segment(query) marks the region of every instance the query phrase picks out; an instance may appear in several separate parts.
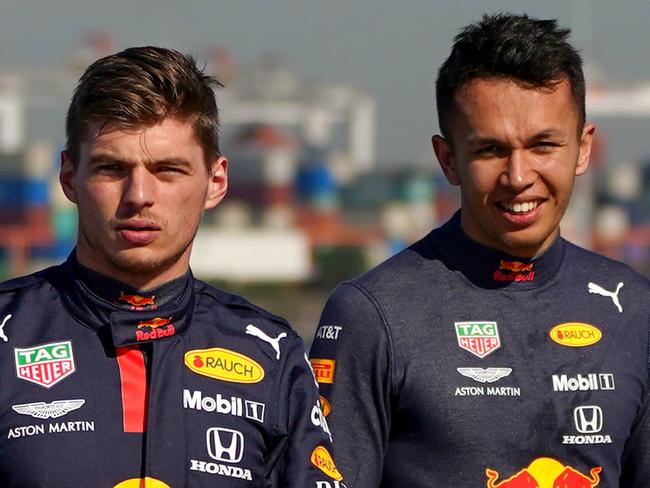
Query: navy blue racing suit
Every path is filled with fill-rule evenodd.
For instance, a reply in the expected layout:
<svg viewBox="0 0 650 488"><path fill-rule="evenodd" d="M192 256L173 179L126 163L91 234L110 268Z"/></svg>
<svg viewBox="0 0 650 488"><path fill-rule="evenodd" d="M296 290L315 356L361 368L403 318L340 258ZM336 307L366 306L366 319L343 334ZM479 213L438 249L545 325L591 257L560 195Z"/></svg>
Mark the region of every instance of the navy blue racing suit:
<svg viewBox="0 0 650 488"><path fill-rule="evenodd" d="M344 485L331 457L331 439L321 411L317 387L305 356L302 341L286 322L239 298L194 279L189 272L174 285L181 290L173 302L157 306L155 297L122 292L111 301L94 294L80 277L80 267L72 256L65 264L0 285L0 368L3 377L0 392L0 485L4 487L141 487L255 487L332 488Z"/></svg>
<svg viewBox="0 0 650 488"><path fill-rule="evenodd" d="M581 249L559 237L543 254L529 260L509 256L475 243L462 232L458 213L451 221L365 275L340 285L332 294L324 310L310 354L321 392L329 425L336 440L334 454L348 482L357 488L540 487L603 487L646 488L650 486L650 432L648 415L649 305L648 281L625 265Z"/></svg>

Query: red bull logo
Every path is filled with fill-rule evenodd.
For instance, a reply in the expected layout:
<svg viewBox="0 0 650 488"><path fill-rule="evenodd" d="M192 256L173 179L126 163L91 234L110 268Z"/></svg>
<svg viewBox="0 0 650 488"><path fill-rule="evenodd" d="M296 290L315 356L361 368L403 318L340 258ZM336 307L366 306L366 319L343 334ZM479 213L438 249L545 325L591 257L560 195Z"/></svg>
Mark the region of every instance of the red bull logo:
<svg viewBox="0 0 650 488"><path fill-rule="evenodd" d="M129 479L115 485L114 488L170 488L168 484L153 478L148 477L144 478L133 478Z"/></svg>
<svg viewBox="0 0 650 488"><path fill-rule="evenodd" d="M510 261L500 260L499 268L494 272L493 279L496 281L504 282L517 281L533 281L535 276L534 263L525 263L518 261Z"/></svg>
<svg viewBox="0 0 650 488"><path fill-rule="evenodd" d="M588 477L572 467L563 465L557 460L550 458L538 458L527 467L510 477L497 483L499 476L498 472L490 468L486 469L487 483L487 488L593 488L598 486L600 482L599 473L603 470L600 466L592 468Z"/></svg>
<svg viewBox="0 0 650 488"><path fill-rule="evenodd" d="M155 296L147 297L136 295L126 294L121 291L117 301L131 305L131 310L143 310L145 306L149 306L152 309L156 309Z"/></svg>
<svg viewBox="0 0 650 488"><path fill-rule="evenodd" d="M157 317L150 320L140 321L137 326L136 335L136 340L141 341L157 339L174 335L176 331L171 321L172 317L166 318ZM149 331L140 330L144 328L149 328Z"/></svg>
<svg viewBox="0 0 650 488"><path fill-rule="evenodd" d="M164 318L157 317L147 321L140 321L137 326L138 330L139 329L146 327L153 329L158 328L170 324L172 317Z"/></svg>

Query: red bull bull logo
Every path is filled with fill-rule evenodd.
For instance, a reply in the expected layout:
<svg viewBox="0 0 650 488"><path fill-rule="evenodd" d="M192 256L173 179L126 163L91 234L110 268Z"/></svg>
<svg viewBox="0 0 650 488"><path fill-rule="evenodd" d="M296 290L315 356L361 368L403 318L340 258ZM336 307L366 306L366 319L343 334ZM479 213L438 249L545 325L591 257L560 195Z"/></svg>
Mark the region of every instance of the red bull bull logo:
<svg viewBox="0 0 650 488"><path fill-rule="evenodd" d="M136 295L126 294L121 291L117 301L131 305L131 310L144 310L144 307L148 306L151 309L156 309L155 296L147 297Z"/></svg>
<svg viewBox="0 0 650 488"><path fill-rule="evenodd" d="M510 261L500 260L499 268L494 273L493 280L502 282L521 281L533 281L535 276L534 263L525 263L518 261Z"/></svg>
<svg viewBox="0 0 650 488"><path fill-rule="evenodd" d="M133 478L129 479L115 485L114 488L170 488L168 484L153 478L148 477L144 478Z"/></svg>
<svg viewBox="0 0 650 488"><path fill-rule="evenodd" d="M171 321L172 317L166 318L157 317L150 320L140 321L136 327L137 329L135 333L137 341L141 341L157 339L174 335L176 331ZM149 331L141 330L148 327Z"/></svg>
<svg viewBox="0 0 650 488"><path fill-rule="evenodd" d="M499 476L498 472L490 468L486 469L487 483L487 488L593 488L598 486L600 482L599 474L603 470L600 466L592 468L588 477L572 467L566 466L553 458L538 458L527 467L507 479L497 482Z"/></svg>

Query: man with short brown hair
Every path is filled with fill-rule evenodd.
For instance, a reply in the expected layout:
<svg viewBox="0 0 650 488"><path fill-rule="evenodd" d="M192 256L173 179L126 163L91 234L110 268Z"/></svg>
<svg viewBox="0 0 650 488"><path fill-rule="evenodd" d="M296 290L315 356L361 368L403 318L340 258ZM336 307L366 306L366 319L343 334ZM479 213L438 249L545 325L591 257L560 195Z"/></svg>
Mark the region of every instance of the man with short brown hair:
<svg viewBox="0 0 650 488"><path fill-rule="evenodd" d="M170 49L147 47L129 49L94 62L80 79L67 116L67 145L62 157L60 180L66 196L78 206L78 245L65 263L0 285L0 318L4 334L0 365L5 374L0 392L1 417L0 476L3 487L208 487L343 487L331 456L331 438L319 405L317 389L299 338L285 321L239 298L194 279L189 269L190 250L204 210L219 204L227 190L227 160L219 153L217 108L213 91L218 82L198 69L193 59Z"/></svg>

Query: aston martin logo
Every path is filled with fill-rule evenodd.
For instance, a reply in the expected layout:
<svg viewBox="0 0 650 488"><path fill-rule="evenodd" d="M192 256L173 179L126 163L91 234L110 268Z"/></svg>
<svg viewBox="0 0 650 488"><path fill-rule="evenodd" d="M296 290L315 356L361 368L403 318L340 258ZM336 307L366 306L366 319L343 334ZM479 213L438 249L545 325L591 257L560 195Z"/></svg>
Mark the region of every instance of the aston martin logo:
<svg viewBox="0 0 650 488"><path fill-rule="evenodd" d="M493 383L504 377L508 376L512 372L512 368L503 368L495 367L489 368L467 367L465 368L457 368L457 371L462 375L481 383Z"/></svg>
<svg viewBox="0 0 650 488"><path fill-rule="evenodd" d="M32 417L41 419L58 418L63 416L70 412L80 408L86 401L82 399L75 399L71 400L64 400L54 401L50 403L40 402L16 405L12 406L13 410L20 414L32 416Z"/></svg>

